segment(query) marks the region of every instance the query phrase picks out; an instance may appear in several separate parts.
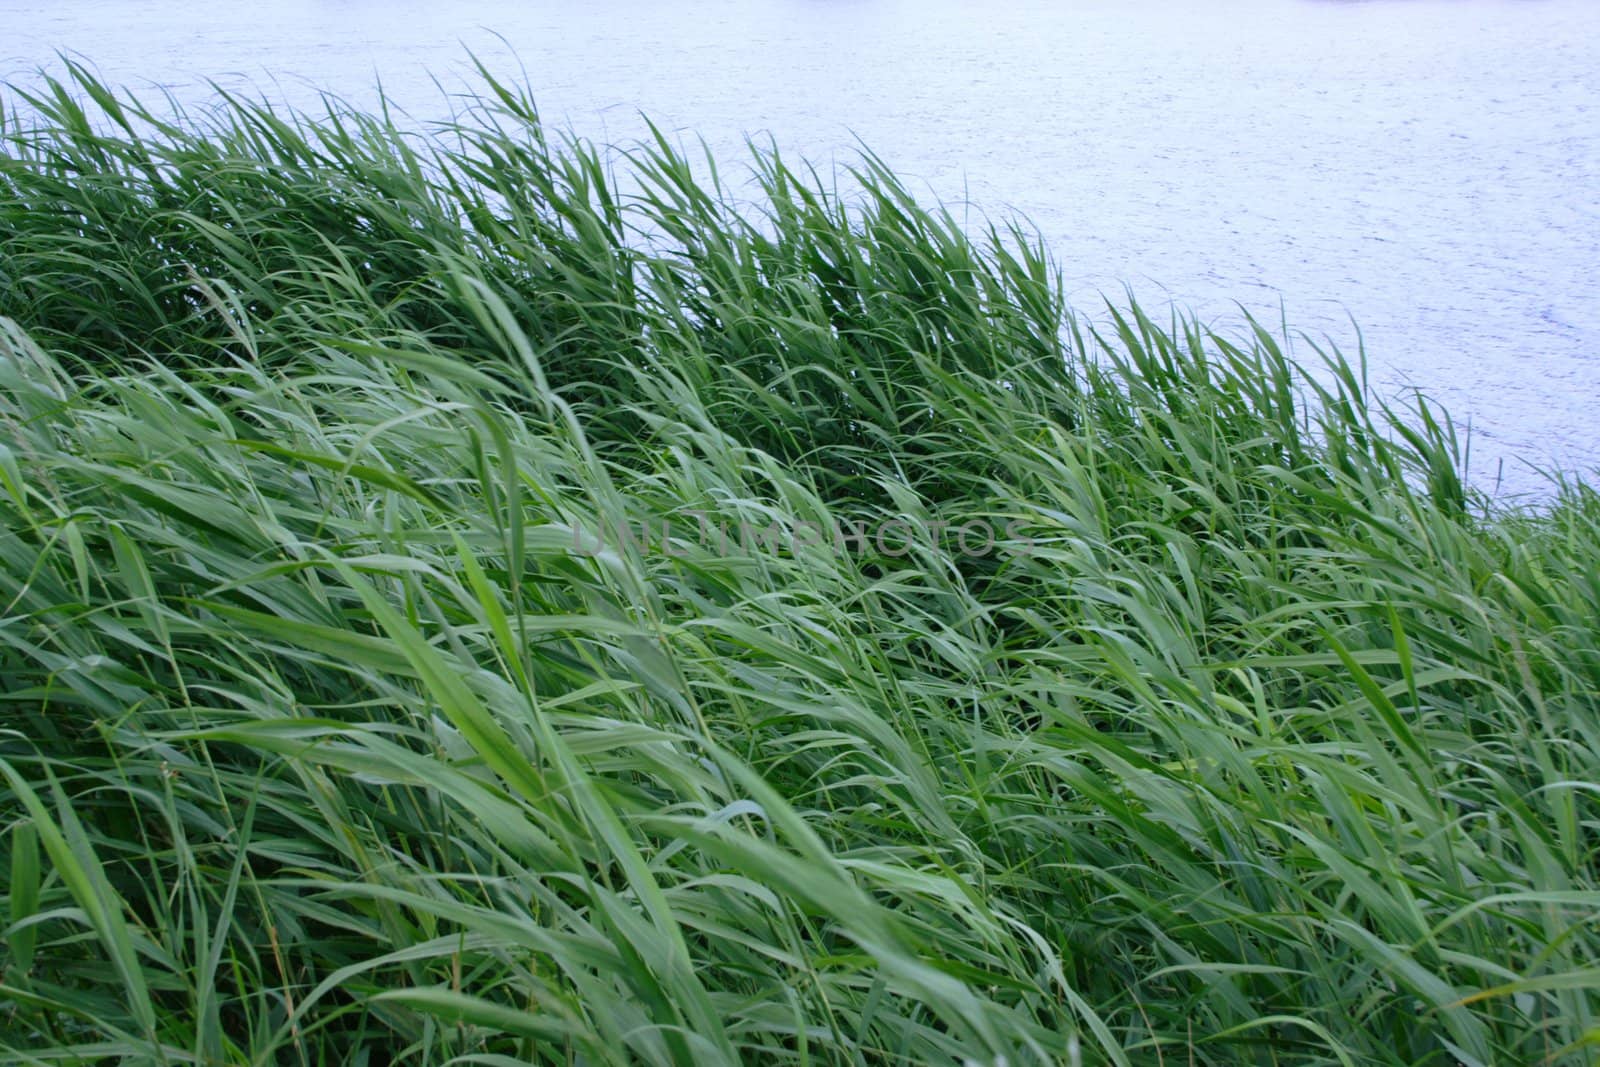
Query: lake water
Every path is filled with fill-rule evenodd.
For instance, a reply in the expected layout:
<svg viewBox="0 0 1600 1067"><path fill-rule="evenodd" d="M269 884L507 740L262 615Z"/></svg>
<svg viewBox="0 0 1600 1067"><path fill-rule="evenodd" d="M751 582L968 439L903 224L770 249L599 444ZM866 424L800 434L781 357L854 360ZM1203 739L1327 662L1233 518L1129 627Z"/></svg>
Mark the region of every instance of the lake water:
<svg viewBox="0 0 1600 1067"><path fill-rule="evenodd" d="M468 47L502 74L523 68L546 116L606 144L640 135L639 111L687 137L703 136L726 162L748 134L770 133L790 157L848 160L857 136L928 195L1026 216L1053 247L1077 305L1091 310L1128 284L1146 302L1174 300L1213 322L1237 322L1239 304L1277 323L1281 300L1290 326L1354 349L1353 317L1364 335L1375 382L1391 393L1409 383L1440 399L1472 433L1474 478L1512 493L1538 490L1529 462L1595 470L1600 462L1600 0L696 0L463 0L447 5L406 0L212 0L200 5L140 0L0 1L0 78L25 84L61 50L77 51L115 83L166 87L187 103L205 99L208 79L309 105L318 87L370 103L377 81L421 122L449 110L432 76L454 90L466 81Z"/></svg>

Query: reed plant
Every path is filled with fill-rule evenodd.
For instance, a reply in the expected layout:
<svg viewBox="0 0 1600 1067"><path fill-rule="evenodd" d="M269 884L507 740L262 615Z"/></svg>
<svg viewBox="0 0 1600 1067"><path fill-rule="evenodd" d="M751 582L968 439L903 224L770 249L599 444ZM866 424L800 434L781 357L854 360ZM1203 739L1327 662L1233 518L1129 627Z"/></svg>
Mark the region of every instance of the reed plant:
<svg viewBox="0 0 1600 1067"><path fill-rule="evenodd" d="M526 94L489 73L452 123L419 132L332 101L314 117L227 95L202 114L139 103L71 64L61 77L6 90L0 145L0 1058L19 1063L479 1064L554 1063L1580 1064L1600 1047L1600 495L1568 477L1537 508L1496 504L1465 483L1450 419L1421 400L1399 408L1370 394L1358 360L1318 351L1309 373L1266 328L1223 334L1122 300L1091 321L1066 308L1058 266L1017 226L972 231L913 197L879 158L827 177L759 148L737 178L661 137L618 153L546 128Z"/></svg>

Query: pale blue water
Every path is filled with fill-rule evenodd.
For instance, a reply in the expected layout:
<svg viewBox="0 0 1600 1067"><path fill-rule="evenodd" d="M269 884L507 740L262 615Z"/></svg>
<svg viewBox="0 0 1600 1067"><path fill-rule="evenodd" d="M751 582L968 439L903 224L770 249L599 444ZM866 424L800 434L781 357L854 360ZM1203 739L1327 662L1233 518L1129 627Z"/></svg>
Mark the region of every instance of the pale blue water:
<svg viewBox="0 0 1600 1067"><path fill-rule="evenodd" d="M25 81L59 49L77 50L117 83L162 86L191 104L207 97L206 78L310 104L318 86L367 102L377 79L421 121L448 111L429 73L460 89L467 66L463 43L503 74L521 63L546 115L604 143L637 137L641 109L671 129L705 137L726 161L747 133L770 132L787 153L825 163L851 153L855 135L933 195L1026 214L1051 244L1081 307L1128 282L1143 299L1173 298L1210 319L1231 320L1237 301L1276 321L1281 298L1290 324L1354 347L1349 315L1363 328L1376 383L1420 385L1473 427L1474 477L1490 485L1504 460L1507 490L1536 489L1525 462L1600 468L1600 120L1600 0L1088 0L704 0L599 2L468 0L443 8L410 0L216 0L203 5L92 0L47 5L0 0L0 78Z"/></svg>

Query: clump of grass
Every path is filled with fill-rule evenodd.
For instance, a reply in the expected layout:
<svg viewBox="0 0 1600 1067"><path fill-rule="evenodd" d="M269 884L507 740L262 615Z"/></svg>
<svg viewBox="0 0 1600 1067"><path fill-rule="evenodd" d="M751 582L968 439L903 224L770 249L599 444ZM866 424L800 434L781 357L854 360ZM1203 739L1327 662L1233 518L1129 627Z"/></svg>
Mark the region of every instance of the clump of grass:
<svg viewBox="0 0 1600 1067"><path fill-rule="evenodd" d="M3 118L0 272L0 859L0 1049L20 1062L644 1062L1485 1064L1586 1062L1600 1030L1596 781L1600 781L1600 497L1575 480L1536 513L1495 510L1465 485L1447 418L1389 412L1336 352L1308 379L1266 331L1235 339L1123 305L1098 329L1070 316L1047 254L1012 230L973 239L866 157L844 194L762 150L748 187L728 188L661 139L617 160L545 130L528 99L488 75L471 115L424 138L333 103L316 121L232 98L201 120L155 113L73 68ZM991 534L964 544L948 532L982 522Z"/></svg>

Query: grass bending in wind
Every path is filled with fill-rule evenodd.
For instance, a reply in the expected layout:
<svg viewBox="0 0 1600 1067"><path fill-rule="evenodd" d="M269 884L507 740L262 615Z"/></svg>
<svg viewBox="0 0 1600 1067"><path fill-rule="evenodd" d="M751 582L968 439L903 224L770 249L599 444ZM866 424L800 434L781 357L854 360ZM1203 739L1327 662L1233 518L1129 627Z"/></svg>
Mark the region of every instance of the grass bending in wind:
<svg viewBox="0 0 1600 1067"><path fill-rule="evenodd" d="M1493 509L1462 483L1449 419L1423 407L1398 420L1335 353L1308 378L1263 330L1243 339L1153 321L1130 302L1095 329L1070 316L1046 253L1010 230L971 240L868 156L840 192L765 150L737 188L659 140L617 159L547 131L524 96L488 76L468 115L425 138L335 104L314 121L231 98L201 119L149 111L75 69L35 94L9 89L0 192L0 1056L20 1063L714 1063L1519 1064L1592 1062L1599 1039L1600 497L1573 481L1537 514Z"/></svg>

